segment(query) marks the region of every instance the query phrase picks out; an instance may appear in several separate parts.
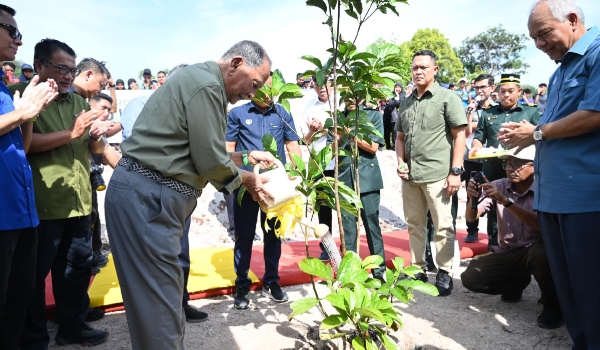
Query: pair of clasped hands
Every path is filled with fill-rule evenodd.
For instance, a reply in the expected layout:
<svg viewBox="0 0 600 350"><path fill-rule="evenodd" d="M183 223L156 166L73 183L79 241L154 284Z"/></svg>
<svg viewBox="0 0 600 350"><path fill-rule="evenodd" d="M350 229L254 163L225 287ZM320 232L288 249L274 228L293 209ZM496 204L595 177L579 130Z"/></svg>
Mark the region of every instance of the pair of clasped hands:
<svg viewBox="0 0 600 350"><path fill-rule="evenodd" d="M35 121L39 113L55 99L59 96L57 83L52 79L49 79L43 83L39 83L39 76L34 76L24 91L22 95L17 91L14 96L13 103L16 110L25 110L23 121ZM75 119L70 129L73 139L83 137L88 129L90 137L97 139L103 135L115 125L115 122L107 121L108 115L100 118L101 111L95 110L91 110L87 112L83 111L76 115Z"/></svg>

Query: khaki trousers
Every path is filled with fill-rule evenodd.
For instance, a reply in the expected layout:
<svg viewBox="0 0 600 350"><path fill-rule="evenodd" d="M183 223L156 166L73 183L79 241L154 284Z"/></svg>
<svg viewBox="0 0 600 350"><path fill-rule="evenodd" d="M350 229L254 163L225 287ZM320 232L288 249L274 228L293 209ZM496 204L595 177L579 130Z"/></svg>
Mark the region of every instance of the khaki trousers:
<svg viewBox="0 0 600 350"><path fill-rule="evenodd" d="M444 186L446 179L431 183L414 183L404 180L402 185L404 214L408 227L411 258L412 265L425 269L426 263L425 258L427 235L427 209L431 212L432 219L435 226L434 239L436 250L436 266L451 274L454 254L455 232L452 221L451 208L451 197L447 196Z"/></svg>

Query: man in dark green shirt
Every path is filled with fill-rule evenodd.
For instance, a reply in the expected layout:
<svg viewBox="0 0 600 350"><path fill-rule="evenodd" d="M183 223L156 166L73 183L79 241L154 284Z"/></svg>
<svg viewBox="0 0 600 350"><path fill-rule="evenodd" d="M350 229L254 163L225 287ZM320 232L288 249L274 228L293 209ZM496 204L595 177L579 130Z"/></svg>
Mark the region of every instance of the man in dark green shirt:
<svg viewBox="0 0 600 350"><path fill-rule="evenodd" d="M482 149L484 144L488 147L498 148L500 144L497 138L502 123L527 121L536 126L540 117L539 112L536 107L532 107L518 103L522 90L520 86L520 76L516 74L502 74L501 77L499 90L500 104L495 106L491 106L483 111L479 120L473 141L469 156L474 156L478 150ZM489 182L506 177L506 172L502 167L502 160L495 158L488 158L483 161L483 171ZM492 208L488 217L487 225L488 239L488 248L498 245L497 236L497 218L495 208Z"/></svg>
<svg viewBox="0 0 600 350"><path fill-rule="evenodd" d="M113 174L107 190L105 203L107 227L125 306L133 349L183 349L185 319L182 304L183 272L177 258L181 251L180 238L184 233L186 219L192 214L202 190L208 182L220 191L230 194L243 183L255 200L264 201L266 195L259 175L239 169L235 165L259 164L270 167L274 159L268 152L245 151L228 154L225 147L226 116L227 102L233 104L242 99L251 99L269 77L271 62L263 48L255 42L243 41L230 48L218 62L207 62L191 65L180 70L149 98L134 124L131 135L121 144L123 156Z"/></svg>
<svg viewBox="0 0 600 350"><path fill-rule="evenodd" d="M404 212L410 237L411 263L421 269L425 269L426 232L427 212L429 208L436 230L434 239L437 250L436 261L439 268L435 284L441 296L450 295L453 286L450 274L453 262L455 234L451 212L451 197L457 192L461 185L462 166L465 147L465 127L467 120L460 99L455 92L443 88L434 80L439 68L436 64L436 55L427 49L414 54L411 70L416 89L400 105L401 112L395 128L398 132L396 142L396 151L398 162L398 174L403 181L402 190ZM423 271L415 276L422 281L427 281L427 275Z"/></svg>

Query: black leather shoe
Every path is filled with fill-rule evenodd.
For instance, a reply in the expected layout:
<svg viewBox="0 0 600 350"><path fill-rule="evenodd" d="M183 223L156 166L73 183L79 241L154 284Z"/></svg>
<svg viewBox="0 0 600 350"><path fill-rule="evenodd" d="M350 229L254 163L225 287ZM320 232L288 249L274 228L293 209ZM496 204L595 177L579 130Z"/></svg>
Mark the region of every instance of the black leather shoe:
<svg viewBox="0 0 600 350"><path fill-rule="evenodd" d="M543 310L537 319L537 324L540 328L549 329L555 329L561 327L564 323L562 312L560 307L548 307L544 306Z"/></svg>
<svg viewBox="0 0 600 350"><path fill-rule="evenodd" d="M519 291L521 292L506 294L502 294L501 297L501 301L507 303L515 303L519 302L522 298L522 295L523 291Z"/></svg>
<svg viewBox="0 0 600 350"><path fill-rule="evenodd" d="M247 309L249 305L249 289L247 288L242 287L238 287L236 291L236 294L234 300L234 307L238 309Z"/></svg>
<svg viewBox="0 0 600 350"><path fill-rule="evenodd" d="M101 330L94 329L90 327L90 328L75 334L65 334L57 333L55 340L58 345L62 346L66 345L77 344L81 345L85 347L97 345L103 343L108 338L109 332Z"/></svg>
<svg viewBox="0 0 600 350"><path fill-rule="evenodd" d="M183 308L186 317L186 321L192 323L196 323L206 321L208 318L208 314L190 305L184 305Z"/></svg>
<svg viewBox="0 0 600 350"><path fill-rule="evenodd" d="M465 238L464 241L466 243L474 243L478 241L478 232L469 232Z"/></svg>
<svg viewBox="0 0 600 350"><path fill-rule="evenodd" d="M453 282L452 278L447 271L440 269L439 268L438 274L437 272L435 286L438 290L439 294L439 296L447 296L451 294L451 290L453 289Z"/></svg>

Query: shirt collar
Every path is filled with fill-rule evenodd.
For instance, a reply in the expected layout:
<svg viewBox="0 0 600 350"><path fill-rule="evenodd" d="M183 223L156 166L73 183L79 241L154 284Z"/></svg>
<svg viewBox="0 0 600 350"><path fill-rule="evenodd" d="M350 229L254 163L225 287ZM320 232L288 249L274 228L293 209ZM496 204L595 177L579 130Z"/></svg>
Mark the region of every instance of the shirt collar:
<svg viewBox="0 0 600 350"><path fill-rule="evenodd" d="M503 112L504 113L506 112L521 111L523 110L522 105L523 104L517 103L517 105L515 107L509 110L508 111L503 108L499 102L495 107L496 107L499 112Z"/></svg>
<svg viewBox="0 0 600 350"><path fill-rule="evenodd" d="M248 110L254 109L255 110L259 113L265 115L269 114L270 112L274 110L275 106L275 104L273 104L263 113L259 107L253 102L255 101L251 101L247 104L249 105L249 109Z"/></svg>
<svg viewBox="0 0 600 350"><path fill-rule="evenodd" d="M583 56L589 47L600 34L600 30L596 25L587 31L571 48L563 58L562 62L563 61L568 61L574 57L571 56L576 55ZM561 61L557 61L555 62L560 63Z"/></svg>
<svg viewBox="0 0 600 350"><path fill-rule="evenodd" d="M534 193L534 189L535 181L532 181L532 182L528 188L523 194L519 194L516 190L516 189L513 183L509 181L508 182L508 190L510 190L510 192L519 197L521 197L526 196L530 191L533 195Z"/></svg>
<svg viewBox="0 0 600 350"><path fill-rule="evenodd" d="M424 95L428 92L433 96L442 88L436 80L433 85L426 91L425 91L421 97L426 96ZM413 96L418 99L418 90L415 85L412 94Z"/></svg>

